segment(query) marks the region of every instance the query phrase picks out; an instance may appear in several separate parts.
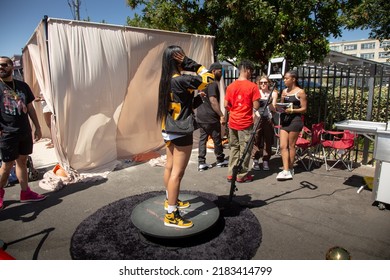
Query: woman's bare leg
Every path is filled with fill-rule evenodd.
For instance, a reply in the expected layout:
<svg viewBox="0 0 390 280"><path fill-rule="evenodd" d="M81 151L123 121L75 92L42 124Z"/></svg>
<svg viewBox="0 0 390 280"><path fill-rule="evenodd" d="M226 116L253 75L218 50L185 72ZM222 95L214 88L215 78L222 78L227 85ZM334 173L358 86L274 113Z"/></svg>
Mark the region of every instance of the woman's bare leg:
<svg viewBox="0 0 390 280"><path fill-rule="evenodd" d="M289 156L289 132L288 132L284 130L280 130L280 152L282 159L283 166L283 170L289 170L289 161L290 163Z"/></svg>
<svg viewBox="0 0 390 280"><path fill-rule="evenodd" d="M192 145L184 146L177 146L172 144L168 145L173 147L168 147L170 152L172 153L172 166L170 169L170 171L166 169L166 173L170 174L164 174L164 180L167 179L167 185L166 183L168 194L168 205L176 205L180 189L180 184L183 177L190 158L192 149ZM168 159L167 162L168 165Z"/></svg>
<svg viewBox="0 0 390 280"><path fill-rule="evenodd" d="M299 134L299 132L290 132L288 136L289 140L288 139L289 153L289 168L287 169L293 169L294 164L295 160L296 152L296 145L295 147Z"/></svg>

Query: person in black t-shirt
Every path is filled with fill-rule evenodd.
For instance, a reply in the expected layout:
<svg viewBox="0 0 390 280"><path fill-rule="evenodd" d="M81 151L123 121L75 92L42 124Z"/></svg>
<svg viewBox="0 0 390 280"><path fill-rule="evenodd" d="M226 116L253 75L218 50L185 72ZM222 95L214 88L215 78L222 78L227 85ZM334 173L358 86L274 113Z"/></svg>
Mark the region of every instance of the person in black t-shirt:
<svg viewBox="0 0 390 280"><path fill-rule="evenodd" d="M221 133L221 124L225 125L225 119L220 107L219 101L220 99L220 93L218 84L222 76L222 66L219 62L215 62L210 67L209 72L213 73L215 77L214 82L208 85L204 91L206 94L203 105L197 108L197 120L200 130L200 134L198 152L198 171L203 171L212 167L206 163L207 143L208 138L210 135L214 143L214 151L217 161L217 167L226 167L229 161L225 159L225 154L223 153L223 149Z"/></svg>
<svg viewBox="0 0 390 280"><path fill-rule="evenodd" d="M35 98L29 86L24 82L18 80L14 80L12 76L13 70L13 63L11 59L7 57L1 56L0 59L0 154L2 162L0 170L0 209L4 208L3 201L5 192L4 187L7 183L10 172L16 161L16 174L21 187L20 202L26 202L39 201L45 199L45 196L36 193L31 190L28 185L28 178L27 163L28 155L32 153L33 149L33 141L32 132L29 120L29 116L35 126L34 141L41 139L42 135L36 112L32 104L32 102Z"/></svg>

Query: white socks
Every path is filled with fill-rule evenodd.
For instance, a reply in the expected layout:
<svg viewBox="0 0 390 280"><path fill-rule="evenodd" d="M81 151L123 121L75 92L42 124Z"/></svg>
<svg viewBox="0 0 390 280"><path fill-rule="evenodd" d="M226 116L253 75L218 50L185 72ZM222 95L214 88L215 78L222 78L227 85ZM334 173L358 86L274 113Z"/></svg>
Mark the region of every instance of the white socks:
<svg viewBox="0 0 390 280"><path fill-rule="evenodd" d="M172 213L173 212L177 209L177 205L168 205L168 211L167 209L168 214ZM168 192L166 189L166 198L168 201Z"/></svg>
<svg viewBox="0 0 390 280"><path fill-rule="evenodd" d="M169 214L173 212L177 209L177 206L175 205L168 205L168 211L167 209L168 214Z"/></svg>

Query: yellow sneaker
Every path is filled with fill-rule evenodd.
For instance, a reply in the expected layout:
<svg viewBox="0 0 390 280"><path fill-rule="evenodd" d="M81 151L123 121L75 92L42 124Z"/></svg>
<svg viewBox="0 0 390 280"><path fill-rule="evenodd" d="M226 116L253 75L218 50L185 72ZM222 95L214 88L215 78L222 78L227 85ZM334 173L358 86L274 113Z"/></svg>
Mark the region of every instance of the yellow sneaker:
<svg viewBox="0 0 390 280"><path fill-rule="evenodd" d="M182 201L178 199L177 202L177 208L180 209L184 209L190 207L190 203L187 201ZM168 210L168 200L166 199L164 203L164 209L167 210Z"/></svg>
<svg viewBox="0 0 390 280"><path fill-rule="evenodd" d="M164 219L164 225L169 227L182 228L189 228L193 226L193 225L192 221L184 219L180 214L179 210L176 209L176 210L169 214L170 213L166 213Z"/></svg>

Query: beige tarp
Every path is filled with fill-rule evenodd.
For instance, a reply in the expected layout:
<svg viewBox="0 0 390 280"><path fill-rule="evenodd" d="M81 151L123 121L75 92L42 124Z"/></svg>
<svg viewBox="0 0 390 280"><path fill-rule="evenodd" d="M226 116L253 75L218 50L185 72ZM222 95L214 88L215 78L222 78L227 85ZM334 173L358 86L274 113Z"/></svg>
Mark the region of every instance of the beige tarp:
<svg viewBox="0 0 390 280"><path fill-rule="evenodd" d="M206 66L210 65L213 60L213 45L214 37L110 25L48 18L47 27L44 20L36 29L23 52L24 74L25 80L32 88L36 95L42 93L54 111L53 125L54 141L58 161L66 168L70 167L80 172L98 172L113 170L118 160L160 148L163 144L160 130L155 121L162 54L165 48L170 45L180 45L189 57ZM45 128L39 101L36 106L42 128ZM46 128L45 135L50 135Z"/></svg>

